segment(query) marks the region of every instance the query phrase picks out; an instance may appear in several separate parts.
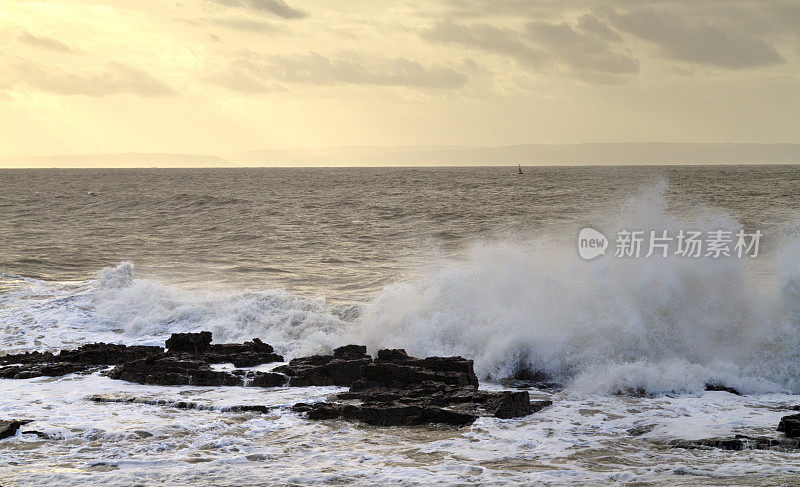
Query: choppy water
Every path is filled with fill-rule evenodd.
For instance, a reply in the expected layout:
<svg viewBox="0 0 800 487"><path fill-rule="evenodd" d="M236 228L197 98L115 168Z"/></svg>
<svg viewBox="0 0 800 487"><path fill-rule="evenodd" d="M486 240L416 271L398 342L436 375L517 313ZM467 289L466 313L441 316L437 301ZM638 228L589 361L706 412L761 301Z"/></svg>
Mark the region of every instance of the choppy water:
<svg viewBox="0 0 800 487"><path fill-rule="evenodd" d="M800 453L695 451L668 449L667 440L733 434L771 434L785 407L800 401L800 254L800 170L790 166L753 167L585 168L529 168L521 177L511 168L84 170L0 170L0 345L6 351L58 348L93 341L160 344L172 332L211 329L217 342L261 338L289 357L324 351L347 342L366 343L370 348L401 347L418 356L459 354L474 359L485 388L522 366L536 367L569 384L552 408L520 420L482 419L469 428L380 429L341 422L311 423L284 409L268 415L176 410L139 404L93 404L84 399L91 393L116 392L157 398L190 399L216 406L246 403L286 405L323 396L336 389L266 391L241 388L146 387L94 376L0 382L2 416L36 419L36 427L58 440L21 436L0 442L0 483L120 483L165 481L187 484L397 482L416 484L640 481L697 484L793 482L800 469ZM612 235L619 229L762 230L761 253L757 259L620 259L607 255L591 263L579 259L574 245L579 228L588 225ZM743 397L702 390L707 381L722 381L750 394ZM627 433L631 427L653 424L653 430L639 437ZM616 394L632 390L646 390L648 398Z"/></svg>

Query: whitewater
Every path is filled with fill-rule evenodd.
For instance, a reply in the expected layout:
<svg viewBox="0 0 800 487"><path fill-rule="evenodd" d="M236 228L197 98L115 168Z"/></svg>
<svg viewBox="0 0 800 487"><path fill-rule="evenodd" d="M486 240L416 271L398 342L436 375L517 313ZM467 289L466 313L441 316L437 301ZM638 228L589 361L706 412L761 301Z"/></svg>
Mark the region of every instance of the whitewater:
<svg viewBox="0 0 800 487"><path fill-rule="evenodd" d="M87 252L79 270L47 258L22 258L18 248L6 252L0 274L0 348L4 353L71 348L91 342L160 345L174 332L211 331L217 344L261 338L289 360L352 343L365 344L371 354L382 348L403 348L414 356L459 355L472 359L483 388L492 390L519 371L537 371L564 387L558 390L530 389L533 398L551 398L555 404L541 413L514 420L481 418L471 427L376 428L339 421L312 423L287 409L295 402L320 400L341 388L289 389L158 387L124 383L96 374L0 381L4 416L36 419L38 429L57 442L22 434L0 444L0 483L118 484L145 481L187 485L261 483L311 484L325 482L431 484L648 482L693 485L744 482L767 485L793 482L800 473L800 456L779 451L694 451L668 447L672 440L744 434L771 434L785 409L800 403L800 216L796 203L798 174L787 185L786 168L761 168L760 178L779 181L754 188L703 186L720 175L690 172L637 172L620 185L619 174L598 172L582 180L568 168L544 175L521 194L496 173L497 214L480 215L479 206L446 209L447 197L435 195L446 185L473 195L461 185L437 179L422 197L428 207L441 209L421 217L426 230L408 238L415 215L404 213L406 195L387 193L382 203L344 205L334 193L325 197L347 217L337 220L315 209L300 244L266 261L254 254L211 265L199 257L226 247L229 235L216 229L216 240L198 236L187 221L175 222L167 235L178 242L167 257L154 258L156 243L117 241L137 250ZM577 231L587 225L611 236L622 230L763 230L763 252L756 258L617 258L611 252L589 263L577 257ZM236 214L252 203L231 194L216 201L157 193L151 205L154 216L172 203L204 219ZM208 409L183 411L145 404L88 404L88 395L108 393L141 398L196 401ZM373 222L379 235L396 234L394 251L365 233L347 234L368 223L370 211L387 217ZM233 404L266 404L278 407L267 415L225 411ZM133 205L124 192L100 188L96 194L114 194L115 203L90 201L88 205ZM423 172L392 173L403 184L419 183ZM334 235L351 243L337 253L323 241ZM463 176L476 190L487 184L484 173ZM731 387L745 395L706 391L707 383ZM263 232L297 239L294 231L271 226ZM3 209L20 208L12 193L4 195ZM581 191L572 192L557 181L572 178ZM47 241L42 248L55 256L66 251ZM535 208L514 214L512 209L528 199ZM230 177L246 186L247 178L235 173ZM44 196L33 204L47 206L53 202ZM119 217L118 226L141 224ZM258 239L237 245L259 247ZM84 231L72 243L86 243Z"/></svg>

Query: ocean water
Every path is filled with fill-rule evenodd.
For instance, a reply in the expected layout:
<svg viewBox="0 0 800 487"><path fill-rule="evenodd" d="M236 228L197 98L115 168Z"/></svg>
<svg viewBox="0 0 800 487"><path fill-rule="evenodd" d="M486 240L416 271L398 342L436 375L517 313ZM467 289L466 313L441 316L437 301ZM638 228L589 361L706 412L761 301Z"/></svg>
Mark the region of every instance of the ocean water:
<svg viewBox="0 0 800 487"><path fill-rule="evenodd" d="M1 417L29 419L52 440L24 434L0 442L0 484L109 485L164 482L177 485L400 483L404 485L626 483L701 485L797 483L800 479L800 453L768 451L702 451L671 448L670 440L745 434L775 435L774 426L800 396L800 169L790 166L719 166L711 167L618 167L528 168L519 176L514 168L0 170L0 353L69 348L93 341L160 345L173 332L211 330L217 343L261 338L290 359L350 343L364 343L371 349L404 347L412 355L460 355L473 359L483 388L491 389L522 368L540 370L566 385L562 392L530 391L535 398L552 398L555 406L522 419L481 418L471 427L378 428L340 421L311 422L288 410L294 402L319 400L340 389L151 387L110 380L99 375L0 381ZM615 258L612 251L590 263L577 257L577 233L587 225L611 237L621 230L761 230L760 254L754 258ZM187 411L143 404L94 404L85 398L98 393L198 402L208 409ZM271 414L230 413L225 406L250 403L281 406ZM725 383L746 395L703 391L707 382Z"/></svg>

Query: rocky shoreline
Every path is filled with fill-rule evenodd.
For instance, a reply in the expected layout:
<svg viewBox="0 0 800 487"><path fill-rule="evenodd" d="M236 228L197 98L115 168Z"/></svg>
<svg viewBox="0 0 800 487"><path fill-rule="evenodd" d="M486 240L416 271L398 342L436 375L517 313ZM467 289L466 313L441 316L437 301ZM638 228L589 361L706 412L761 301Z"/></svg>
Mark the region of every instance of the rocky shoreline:
<svg viewBox="0 0 800 487"><path fill-rule="evenodd" d="M446 424L459 427L471 424L482 415L506 419L528 416L553 404L548 400L532 401L526 390L480 391L472 361L461 357L411 357L403 349L382 349L373 357L367 354L366 346L348 345L337 348L329 355L318 355L296 358L267 372L245 369L285 361L271 346L256 338L240 344L212 344L211 332L172 334L164 346L130 346L102 343L87 344L73 350L62 350L58 354L35 352L0 357L0 379L23 379L102 371L108 378L149 385L238 386L267 388L278 387L339 386L349 389L315 403L296 403L290 408L311 420L345 419L378 426L408 426L428 424ZM670 442L670 446L679 448L740 450L751 449L800 450L800 413L782 417L776 430L784 434L779 437L737 435L733 437ZM93 395L86 398L95 403L122 402L160 405L182 409L204 409L208 407L185 401L149 400L126 396ZM28 420L0 420L0 439L15 435ZM514 378L515 383L542 383L551 389L557 386L535 373L526 373ZM228 411L268 413L273 407L255 405L226 407ZM733 389L715 384L706 389L739 394ZM220 370L212 365L233 363L233 370Z"/></svg>
<svg viewBox="0 0 800 487"><path fill-rule="evenodd" d="M336 386L350 388L347 392L334 395L324 402L296 404L291 408L313 420L340 418L383 426L440 423L461 426L470 424L483 415L507 419L529 415L549 405L550 401L531 401L527 391L486 392L478 390L478 380L471 361L461 357L410 357L403 349L379 350L375 358L368 355L365 346L349 345L335 349L331 355L319 355L297 358L268 372L246 370L244 368L285 361L271 346L258 339L239 344L212 344L211 332L173 334L163 346L130 346L101 343L88 344L73 350L62 350L59 354L34 352L0 357L0 378L19 379L100 371L109 378L148 385L283 387ZM136 402L135 398L119 398L94 396L89 399L95 402ZM214 370L213 364L233 363L234 370ZM196 406L179 402L163 404L188 409ZM254 405L250 410L259 411L265 409Z"/></svg>

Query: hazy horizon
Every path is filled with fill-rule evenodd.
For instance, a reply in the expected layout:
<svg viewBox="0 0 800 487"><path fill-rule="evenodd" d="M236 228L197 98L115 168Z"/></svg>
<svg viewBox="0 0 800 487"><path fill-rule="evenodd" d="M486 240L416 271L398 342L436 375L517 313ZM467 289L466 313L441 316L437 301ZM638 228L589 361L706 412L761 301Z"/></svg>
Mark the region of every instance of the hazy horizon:
<svg viewBox="0 0 800 487"><path fill-rule="evenodd" d="M530 166L647 165L791 164L800 162L800 144L702 143L587 143L583 144L523 144L491 147L471 146L372 146L364 145L287 149L269 149L217 155L205 154L151 153L59 154L45 156L23 155L0 156L0 167L13 168L125 168L148 167L172 168L208 167L366 167L501 166L518 164Z"/></svg>

